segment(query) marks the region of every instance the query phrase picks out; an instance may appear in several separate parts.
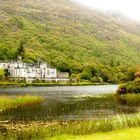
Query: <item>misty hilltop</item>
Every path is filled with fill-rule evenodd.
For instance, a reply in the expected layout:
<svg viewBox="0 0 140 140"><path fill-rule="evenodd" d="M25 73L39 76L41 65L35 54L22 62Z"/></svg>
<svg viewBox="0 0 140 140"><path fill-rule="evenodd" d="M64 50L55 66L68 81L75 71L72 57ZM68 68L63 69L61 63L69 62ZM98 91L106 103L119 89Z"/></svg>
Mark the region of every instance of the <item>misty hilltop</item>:
<svg viewBox="0 0 140 140"><path fill-rule="evenodd" d="M133 21L119 14L115 13L104 13L96 10L92 10L85 7L77 4L72 1L68 0L0 0L0 60L6 60L15 59L20 54L23 58L25 62L35 62L39 56L47 61L53 66L61 70L77 69L85 64L90 63L109 65L113 61L114 65L132 65L139 64L140 56L140 24Z"/></svg>

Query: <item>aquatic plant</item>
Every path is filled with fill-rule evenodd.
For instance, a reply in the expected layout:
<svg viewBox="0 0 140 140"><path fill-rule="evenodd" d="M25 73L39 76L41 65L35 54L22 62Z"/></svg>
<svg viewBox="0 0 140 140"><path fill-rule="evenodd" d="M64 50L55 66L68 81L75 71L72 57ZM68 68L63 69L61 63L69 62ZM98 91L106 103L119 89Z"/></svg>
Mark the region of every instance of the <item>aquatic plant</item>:
<svg viewBox="0 0 140 140"><path fill-rule="evenodd" d="M120 105L124 105L135 106L133 107L140 105L140 94L133 94L135 93L132 94L118 95L115 96L115 98Z"/></svg>
<svg viewBox="0 0 140 140"><path fill-rule="evenodd" d="M34 139L32 140L39 139L44 139L56 136L63 135L86 135L95 133L100 132L107 132L115 130L121 130L125 128L137 127L140 126L140 113L136 114L124 115L117 115L113 117L110 119L105 118L101 120L89 121L81 121L61 122L44 122L39 121L27 123L23 122L21 124L21 122L14 124L4 124L0 123L0 138L4 136L8 139L8 138L17 139Z"/></svg>
<svg viewBox="0 0 140 140"><path fill-rule="evenodd" d="M5 110L13 108L17 108L17 107L31 104L38 103L43 101L43 98L42 97L34 96L0 96L0 110L1 112Z"/></svg>

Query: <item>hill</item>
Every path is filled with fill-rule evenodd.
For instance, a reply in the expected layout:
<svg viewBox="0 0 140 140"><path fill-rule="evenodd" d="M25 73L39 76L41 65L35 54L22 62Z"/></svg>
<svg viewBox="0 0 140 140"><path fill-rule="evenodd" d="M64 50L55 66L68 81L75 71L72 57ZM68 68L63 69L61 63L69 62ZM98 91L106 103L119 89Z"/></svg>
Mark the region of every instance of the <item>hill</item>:
<svg viewBox="0 0 140 140"><path fill-rule="evenodd" d="M123 65L121 66L135 65L139 64L140 56L140 24L133 21L117 13L105 13L95 10L88 9L69 0L4 0L0 0L0 59L3 60L16 59L17 55L22 55L25 62L36 62L37 58L41 57L47 61L51 65L57 68L62 71L81 71L84 66L89 64L98 65L116 66Z"/></svg>

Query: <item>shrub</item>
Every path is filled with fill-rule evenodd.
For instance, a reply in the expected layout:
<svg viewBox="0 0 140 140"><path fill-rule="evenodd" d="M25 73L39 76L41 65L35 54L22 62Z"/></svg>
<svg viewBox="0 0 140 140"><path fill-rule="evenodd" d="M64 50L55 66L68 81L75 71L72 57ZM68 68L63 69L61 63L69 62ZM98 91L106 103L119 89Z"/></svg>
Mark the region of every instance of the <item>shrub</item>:
<svg viewBox="0 0 140 140"><path fill-rule="evenodd" d="M95 76L91 79L91 83L92 82L102 83L103 81L103 79L101 77Z"/></svg>
<svg viewBox="0 0 140 140"><path fill-rule="evenodd" d="M118 94L133 93L137 93L136 94L140 93L140 78L136 78L135 80L122 85L120 85L117 91Z"/></svg>
<svg viewBox="0 0 140 140"><path fill-rule="evenodd" d="M3 69L0 69L0 81L4 81L6 77L5 78L5 73Z"/></svg>

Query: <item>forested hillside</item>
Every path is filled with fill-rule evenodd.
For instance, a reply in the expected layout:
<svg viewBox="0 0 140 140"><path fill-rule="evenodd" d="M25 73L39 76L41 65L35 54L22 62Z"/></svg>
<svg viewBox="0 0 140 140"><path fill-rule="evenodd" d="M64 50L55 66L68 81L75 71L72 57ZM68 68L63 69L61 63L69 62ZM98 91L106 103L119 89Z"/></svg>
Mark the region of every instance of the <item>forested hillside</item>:
<svg viewBox="0 0 140 140"><path fill-rule="evenodd" d="M123 16L116 13L103 13L95 10L91 10L77 4L69 0L0 0L0 60L16 59L18 55L22 55L25 62L29 62L31 63L36 62L38 57L41 57L47 61L52 66L57 68L62 71L68 71L71 73L78 73L83 71L83 68L88 65L92 66L101 65L109 66L113 67L120 66L128 66L135 65L139 64L140 60L140 24L134 22L128 19Z"/></svg>

